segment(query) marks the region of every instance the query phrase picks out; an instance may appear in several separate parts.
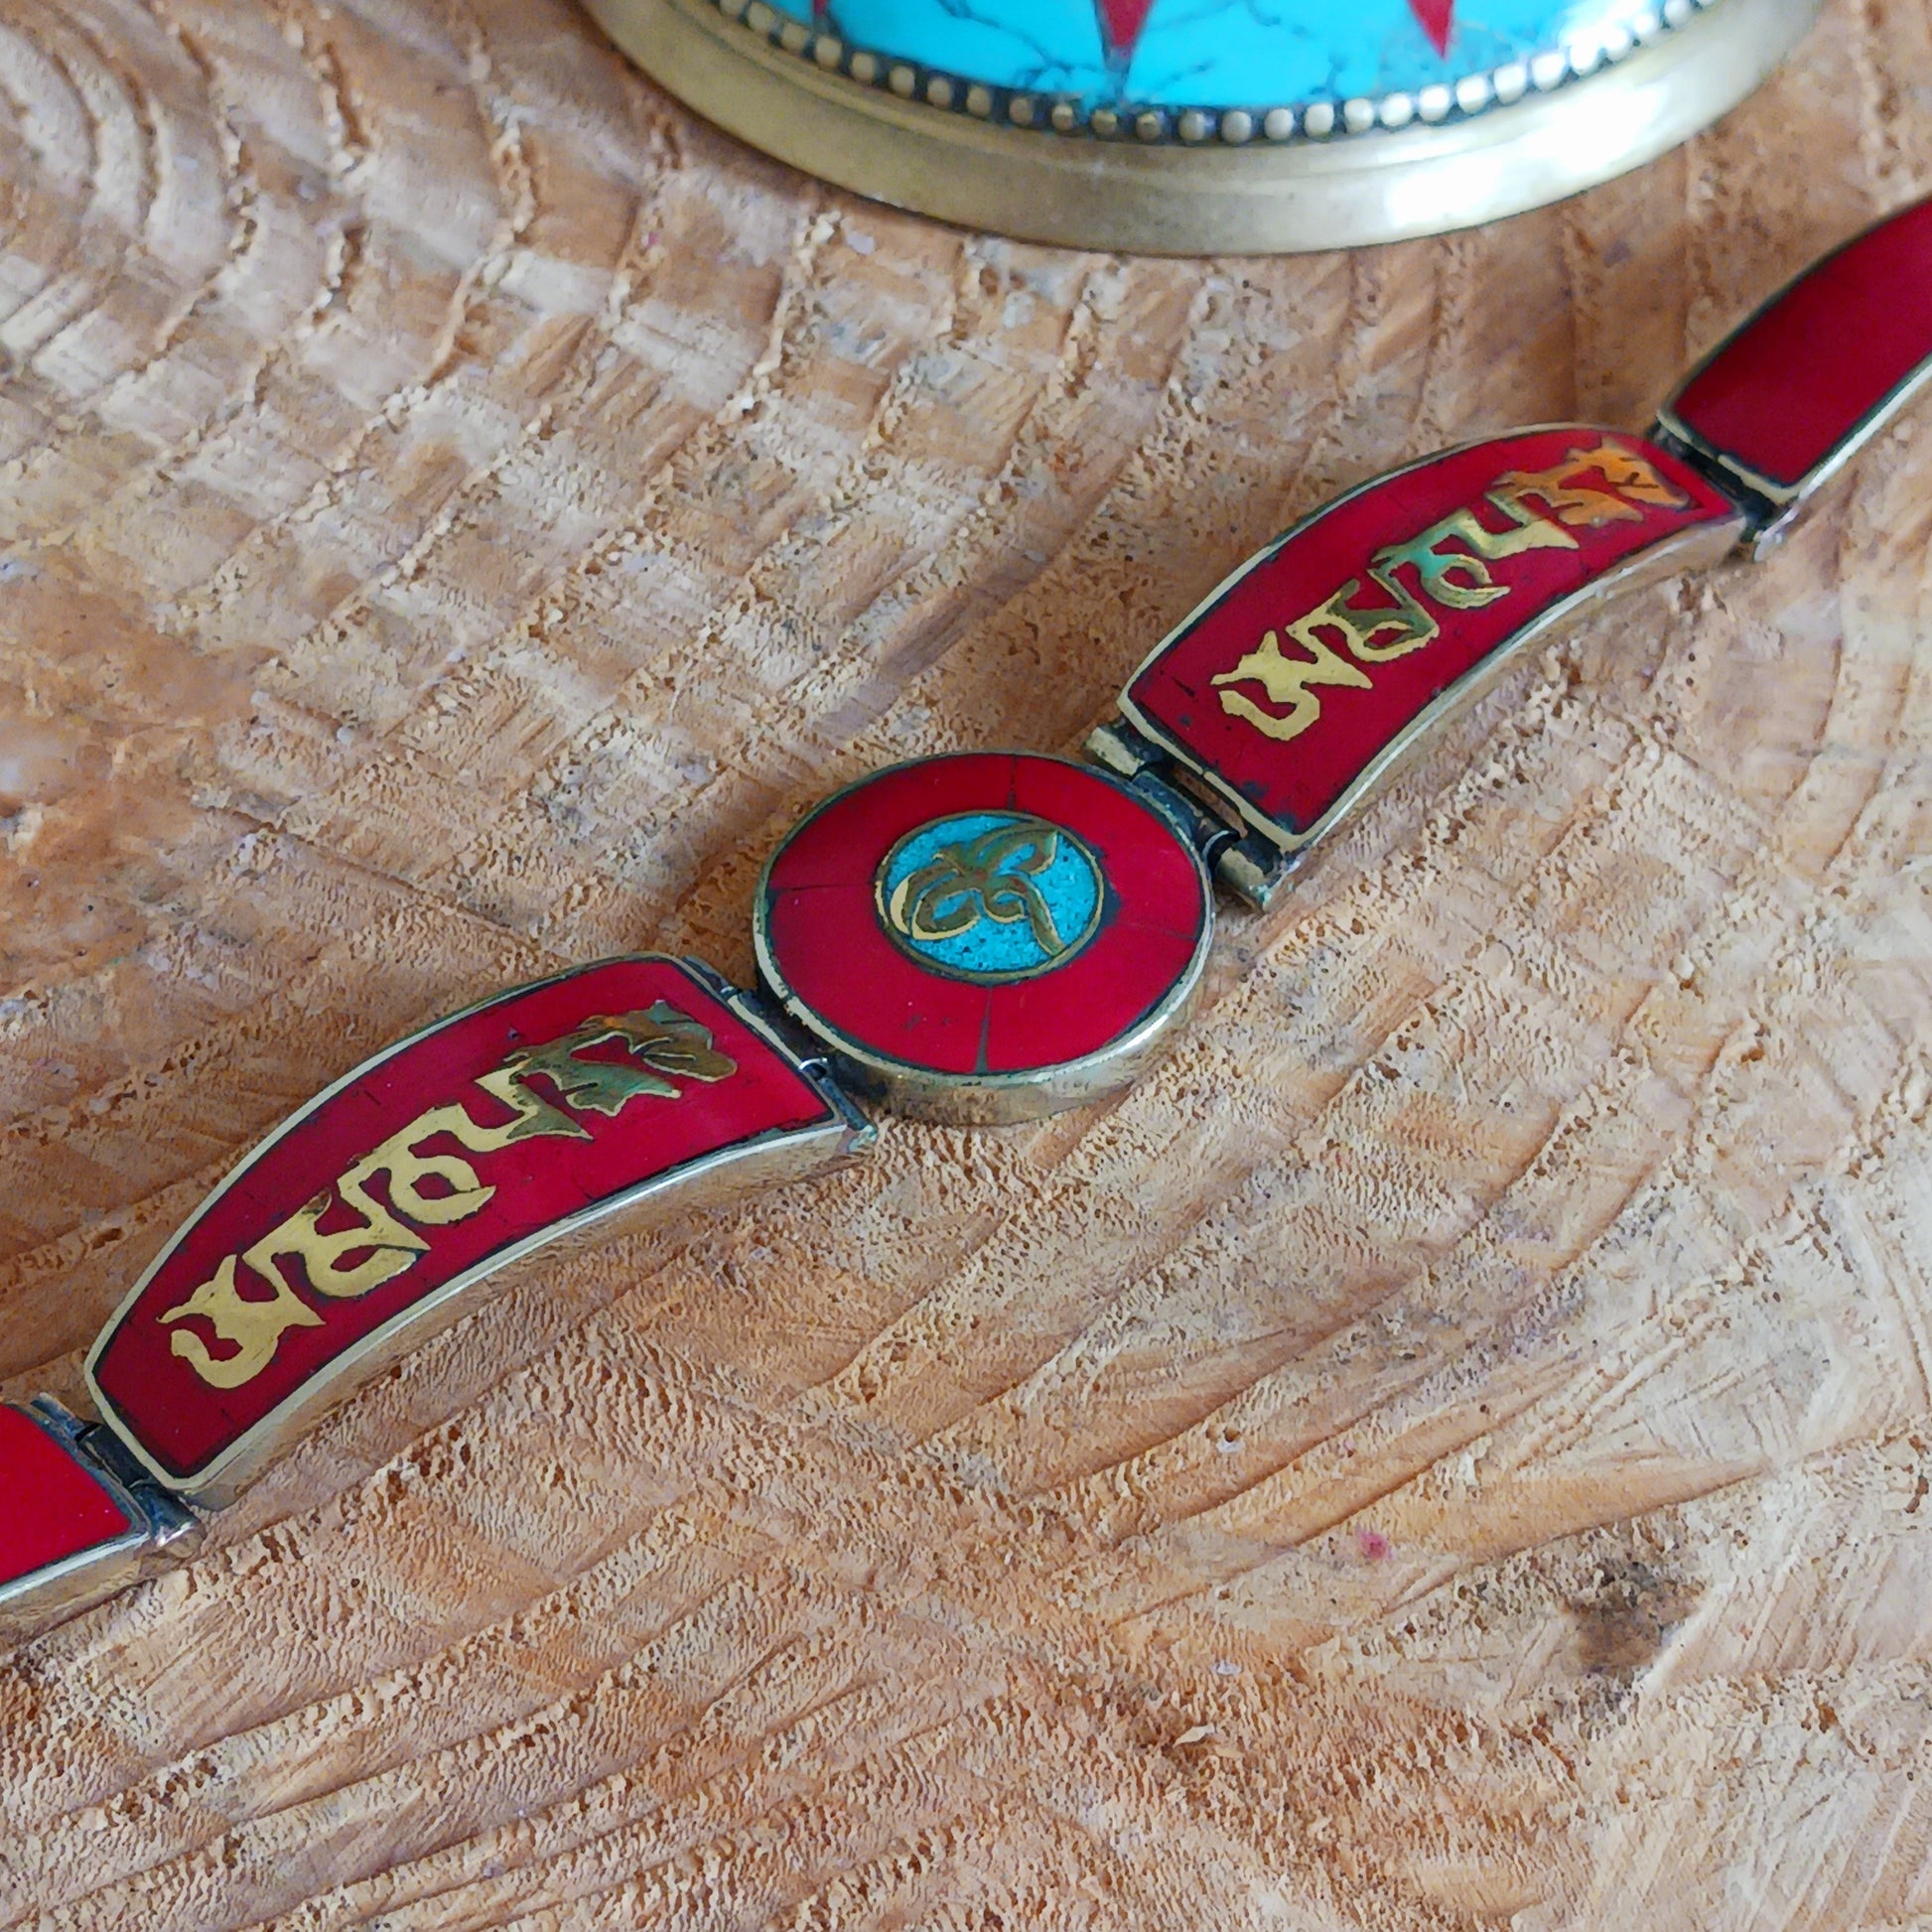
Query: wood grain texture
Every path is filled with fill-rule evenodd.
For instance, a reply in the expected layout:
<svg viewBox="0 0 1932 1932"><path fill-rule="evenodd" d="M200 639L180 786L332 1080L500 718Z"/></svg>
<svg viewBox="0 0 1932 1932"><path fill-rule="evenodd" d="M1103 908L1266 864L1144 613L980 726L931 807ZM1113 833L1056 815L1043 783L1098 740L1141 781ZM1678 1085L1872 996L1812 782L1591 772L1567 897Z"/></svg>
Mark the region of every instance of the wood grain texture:
<svg viewBox="0 0 1932 1932"><path fill-rule="evenodd" d="M344 1410L221 1519L198 1560L20 1650L0 1673L0 1924L208 1932L234 1927L1449 1928L1887 1928L1932 1926L1932 419L1894 429L1775 561L1650 592L1524 667L1269 917L1226 915L1200 1027L1162 1071L1115 1108L993 1135L894 1126L862 1170L566 1264L456 1328ZM725 142L624 68L563 0L0 0L0 1391L77 1393L78 1355L149 1255L242 1147L381 1041L517 977L647 942L748 971L747 899L772 838L820 793L893 757L988 743L1070 750L1153 638L1250 549L1336 489L1449 440L1572 413L1638 425L1687 361L1791 270L1932 181L1932 25L1920 0L1842 0L1769 89L1689 149L1565 207L1450 239L1341 257L1188 263L1089 258L953 233L820 189Z"/></svg>

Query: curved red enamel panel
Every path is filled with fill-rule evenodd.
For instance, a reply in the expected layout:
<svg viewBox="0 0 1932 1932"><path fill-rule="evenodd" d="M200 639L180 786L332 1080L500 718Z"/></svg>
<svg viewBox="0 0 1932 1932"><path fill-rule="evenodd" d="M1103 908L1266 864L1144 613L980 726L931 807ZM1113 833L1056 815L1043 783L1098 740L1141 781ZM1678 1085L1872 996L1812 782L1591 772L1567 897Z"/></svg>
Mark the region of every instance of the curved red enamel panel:
<svg viewBox="0 0 1932 1932"><path fill-rule="evenodd" d="M1366 485L1300 525L1228 583L1161 645L1128 686L1122 708L1141 729L1218 780L1292 841L1309 836L1376 758L1443 693L1544 616L1619 566L1694 527L1736 521L1737 508L1678 460L1639 437L1579 426L1506 436L1440 456Z"/></svg>
<svg viewBox="0 0 1932 1932"><path fill-rule="evenodd" d="M61 1442L18 1408L0 1404L0 1587L95 1547L119 1541L137 1527L105 1489Z"/></svg>
<svg viewBox="0 0 1932 1932"><path fill-rule="evenodd" d="M953 1075L1026 1073L1083 1058L1122 1038L1163 1002L1193 959L1211 909L1200 870L1173 827L1152 807L1097 771L1058 759L1015 754L966 754L922 760L881 772L827 802L799 825L773 857L761 910L767 950L783 991L852 1046L906 1067ZM976 812L1028 814L1073 832L1096 858L1108 888L1094 936L1060 963L1013 983L984 984L929 969L893 941L882 922L876 882L897 842L937 820Z"/></svg>
<svg viewBox="0 0 1932 1932"><path fill-rule="evenodd" d="M1885 401L1932 358L1932 200L1895 214L1817 264L1763 307L1704 363L1667 407L1669 415L1711 449L1777 486L1792 490L1863 430Z"/></svg>
<svg viewBox="0 0 1932 1932"><path fill-rule="evenodd" d="M631 1189L758 1137L825 1124L831 1109L791 1062L677 961L643 958L607 961L498 998L365 1064L260 1146L172 1243L103 1335L88 1370L98 1400L120 1427L170 1478L191 1479L296 1399L351 1349L446 1287Z"/></svg>

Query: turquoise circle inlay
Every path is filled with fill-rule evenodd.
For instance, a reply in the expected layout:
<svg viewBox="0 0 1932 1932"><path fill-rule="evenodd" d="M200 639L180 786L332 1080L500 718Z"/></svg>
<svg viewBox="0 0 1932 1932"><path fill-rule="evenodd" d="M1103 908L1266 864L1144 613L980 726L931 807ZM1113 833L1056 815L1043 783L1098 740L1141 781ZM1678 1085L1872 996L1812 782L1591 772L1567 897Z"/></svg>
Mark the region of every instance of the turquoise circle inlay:
<svg viewBox="0 0 1932 1932"><path fill-rule="evenodd" d="M992 983L1032 978L1063 963L1086 944L1098 928L1104 896L1104 878L1093 852L1071 832L1028 813L988 810L949 815L917 828L892 847L875 883L879 916L890 938L912 957L953 977Z"/></svg>
<svg viewBox="0 0 1932 1932"><path fill-rule="evenodd" d="M1656 31L1663 0L1355 0L1347 6L1332 0L772 0L778 10L857 47L998 86L1073 97L1085 103L1262 107L1444 85L1540 53Z"/></svg>

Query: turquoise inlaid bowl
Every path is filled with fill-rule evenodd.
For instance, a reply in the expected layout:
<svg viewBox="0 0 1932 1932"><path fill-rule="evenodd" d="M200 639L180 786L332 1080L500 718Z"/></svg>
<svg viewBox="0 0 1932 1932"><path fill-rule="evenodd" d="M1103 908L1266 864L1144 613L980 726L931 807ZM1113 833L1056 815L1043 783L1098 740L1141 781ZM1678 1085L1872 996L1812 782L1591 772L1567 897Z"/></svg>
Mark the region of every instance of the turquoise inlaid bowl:
<svg viewBox="0 0 1932 1932"><path fill-rule="evenodd" d="M583 0L620 43L686 102L767 151L858 192L966 224L1077 245L1188 254L1354 245L1462 227L1561 198L1660 155L1749 94L1811 24L1821 0Z"/></svg>

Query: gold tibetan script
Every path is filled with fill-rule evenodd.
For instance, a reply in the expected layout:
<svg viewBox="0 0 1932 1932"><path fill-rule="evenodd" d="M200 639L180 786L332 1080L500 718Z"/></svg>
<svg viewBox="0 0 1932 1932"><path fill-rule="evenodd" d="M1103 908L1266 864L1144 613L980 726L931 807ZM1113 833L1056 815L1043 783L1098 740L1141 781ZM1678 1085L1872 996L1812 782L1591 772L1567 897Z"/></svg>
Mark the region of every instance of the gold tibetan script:
<svg viewBox="0 0 1932 1932"><path fill-rule="evenodd" d="M1512 587L1495 581L1489 565L1532 549L1578 549L1572 530L1642 519L1649 507L1683 508L1690 500L1664 482L1649 462L1608 442L1593 449L1573 449L1562 462L1542 472L1505 472L1483 497L1507 521L1504 530L1490 529L1471 508L1458 509L1408 540L1376 551L1367 576L1391 602L1364 607L1356 603L1363 582L1352 577L1315 608L1279 629L1272 628L1229 671L1213 676L1223 709L1276 740L1293 740L1316 722L1321 712L1315 686L1373 688L1366 669L1423 648L1441 633L1432 606L1453 611L1476 609L1508 596ZM1232 685L1259 684L1270 709ZM1400 573L1413 570L1418 589L1412 593ZM1553 516L1529 508L1529 498L1538 498ZM1284 651L1284 634L1305 656Z"/></svg>
<svg viewBox="0 0 1932 1932"><path fill-rule="evenodd" d="M1040 819L1029 817L940 848L930 861L901 880L892 894L886 912L894 929L916 942L929 943L969 932L985 917L999 924L1026 922L1038 949L1051 959L1068 948L1054 925L1051 909L1032 878L1049 868L1058 852L1058 830Z"/></svg>
<svg viewBox="0 0 1932 1932"><path fill-rule="evenodd" d="M455 1149L485 1156L525 1141L544 1137L591 1138L568 1111L615 1116L636 1096L679 1099L678 1079L716 1083L738 1071L735 1060L714 1049L709 1030L660 999L647 1010L590 1019L563 1037L515 1051L473 1083L511 1114L497 1125L481 1125L459 1100L430 1108L355 1163L295 1213L237 1256L230 1255L184 1302L158 1316L164 1325L200 1315L234 1352L217 1358L194 1329L176 1329L170 1347L206 1382L222 1390L241 1386L266 1369L286 1328L323 1325L323 1316L298 1297L283 1265L295 1260L311 1293L334 1300L360 1297L410 1269L431 1244L418 1229L450 1225L478 1213L496 1192ZM265 1299L240 1295L237 1263L244 1263L273 1293ZM587 1058L593 1049L615 1041L624 1049L621 1058ZM540 1077L563 1104L554 1106L531 1086ZM369 1191L378 1177L384 1182L386 1202Z"/></svg>

